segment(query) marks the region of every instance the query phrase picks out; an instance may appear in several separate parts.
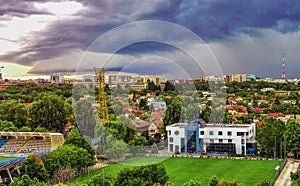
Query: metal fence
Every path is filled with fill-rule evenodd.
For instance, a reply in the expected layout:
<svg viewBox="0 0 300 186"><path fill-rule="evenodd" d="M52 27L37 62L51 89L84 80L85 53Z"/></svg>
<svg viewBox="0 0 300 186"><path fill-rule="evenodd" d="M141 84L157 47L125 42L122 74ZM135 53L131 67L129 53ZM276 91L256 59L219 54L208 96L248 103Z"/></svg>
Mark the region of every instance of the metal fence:
<svg viewBox="0 0 300 186"><path fill-rule="evenodd" d="M274 185L276 181L276 180L279 176L281 172L285 166L287 162L287 158L285 158L285 160L284 158L282 162L276 171L274 175L274 177L271 181L272 185Z"/></svg>

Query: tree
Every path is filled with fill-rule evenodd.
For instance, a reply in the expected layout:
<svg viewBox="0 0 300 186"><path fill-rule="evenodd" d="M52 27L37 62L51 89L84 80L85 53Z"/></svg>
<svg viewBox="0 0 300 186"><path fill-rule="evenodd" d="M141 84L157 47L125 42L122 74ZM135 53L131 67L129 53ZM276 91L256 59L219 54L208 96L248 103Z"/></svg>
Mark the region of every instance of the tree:
<svg viewBox="0 0 300 186"><path fill-rule="evenodd" d="M105 138L107 144L105 149L104 151L105 157L114 160L118 160L124 158L125 154L128 152L127 144L124 143L118 140L117 140L110 135Z"/></svg>
<svg viewBox="0 0 300 186"><path fill-rule="evenodd" d="M112 175L108 174L104 174L104 172L101 172L103 173L98 174L90 179L88 182L88 185L91 186L113 186L116 180L115 179Z"/></svg>
<svg viewBox="0 0 300 186"><path fill-rule="evenodd" d="M175 87L174 86L171 82L167 81L165 84L164 92L173 91L175 91Z"/></svg>
<svg viewBox="0 0 300 186"><path fill-rule="evenodd" d="M65 145L70 144L75 145L77 147L85 149L90 153L88 154L95 155L95 152L90 145L83 137L80 133L78 129L79 128L73 128L71 132L69 134L64 143Z"/></svg>
<svg viewBox="0 0 300 186"><path fill-rule="evenodd" d="M39 126L47 128L49 130L54 130L59 132L63 132L66 122L67 113L65 109L65 106L63 98L54 94L46 94L43 93L39 95L39 100L37 101L29 107L28 112L32 126L35 128Z"/></svg>
<svg viewBox="0 0 300 186"><path fill-rule="evenodd" d="M80 148L70 144L66 145L63 145L59 147L55 150L50 153L45 155L44 158L45 167L49 174L52 175L56 171L63 166L68 166L77 171L83 168L87 168L87 167L95 164L95 160L93 155L89 154L87 150L82 148Z"/></svg>
<svg viewBox="0 0 300 186"><path fill-rule="evenodd" d="M300 153L300 126L298 122L297 124L297 121L293 119L289 119L286 125L286 131L284 132L284 136L285 138L287 151L290 152L294 153L295 158L297 158Z"/></svg>
<svg viewBox="0 0 300 186"><path fill-rule="evenodd" d="M75 108L74 112L76 121L76 123L82 134L88 136L93 137L94 135L94 129L96 124L95 115L95 110L93 110L91 101L87 99L82 99L84 100L80 100L75 103Z"/></svg>
<svg viewBox="0 0 300 186"><path fill-rule="evenodd" d="M188 180L190 181L185 182L184 185L185 186L201 186L201 182L193 180Z"/></svg>
<svg viewBox="0 0 300 186"><path fill-rule="evenodd" d="M143 145L144 147L147 141L145 137L143 136L136 136L138 135L134 136L134 138L127 143L132 146L129 147L131 148L131 152L135 154L134 155L137 153L144 152L144 150Z"/></svg>
<svg viewBox="0 0 300 186"><path fill-rule="evenodd" d="M124 115L119 115L121 116L118 116L119 121L125 126L126 130L124 138L123 138L125 142L127 142L133 139L133 138L136 134L136 127L132 122L132 118L130 118Z"/></svg>
<svg viewBox="0 0 300 186"><path fill-rule="evenodd" d="M257 128L256 139L259 145L260 153L260 155L266 155L270 157L274 157L274 158L280 155L280 150L281 142L283 142L284 141L283 134L285 130L285 125L281 120L271 117L266 117L263 124L259 125Z"/></svg>
<svg viewBox="0 0 300 186"><path fill-rule="evenodd" d="M140 117L141 120L148 120L151 116L151 115L147 113L143 113Z"/></svg>
<svg viewBox="0 0 300 186"><path fill-rule="evenodd" d="M22 163L21 167L20 168L21 175L26 174L31 178L36 178L41 181L49 181L49 176L46 170L43 162L41 158L35 155L29 155Z"/></svg>
<svg viewBox="0 0 300 186"><path fill-rule="evenodd" d="M4 121L0 120L0 131L4 131L13 132L18 131L18 128L16 127L15 126L12 122L8 121Z"/></svg>
<svg viewBox="0 0 300 186"><path fill-rule="evenodd" d="M113 121L114 120L110 120L104 124L104 125L106 129L109 133L110 134L117 139L120 140L124 139L126 134L126 128L117 118Z"/></svg>
<svg viewBox="0 0 300 186"><path fill-rule="evenodd" d="M178 96L173 98L172 97L171 101L167 101L167 107L166 112L164 116L163 121L164 127L165 127L172 124L177 123L180 121L181 113L181 102L179 97Z"/></svg>
<svg viewBox="0 0 300 186"><path fill-rule="evenodd" d="M28 126L24 126L20 128L19 131L20 132L32 132L32 129Z"/></svg>
<svg viewBox="0 0 300 186"><path fill-rule="evenodd" d="M49 184L44 182L40 182L36 177L32 179L26 174L25 174L20 177L15 177L11 183L10 186L48 186Z"/></svg>
<svg viewBox="0 0 300 186"><path fill-rule="evenodd" d="M16 127L19 128L20 128L26 124L27 120L27 110L24 104L16 100L8 100L8 101L4 103L0 103L0 120L4 120L13 122Z"/></svg>

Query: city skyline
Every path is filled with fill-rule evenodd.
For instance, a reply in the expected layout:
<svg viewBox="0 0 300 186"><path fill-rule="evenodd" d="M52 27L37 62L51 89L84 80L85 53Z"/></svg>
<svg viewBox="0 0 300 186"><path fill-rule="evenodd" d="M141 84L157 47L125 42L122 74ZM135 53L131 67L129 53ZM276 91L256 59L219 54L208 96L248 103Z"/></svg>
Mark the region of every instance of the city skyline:
<svg viewBox="0 0 300 186"><path fill-rule="evenodd" d="M129 3L114 1L46 1L15 1L3 2L4 6L0 7L0 65L4 65L4 77L18 77L30 74L50 74L54 72L69 72L74 73L82 56L87 53L88 47L99 37L110 30L131 22L146 20L154 20L165 21L177 24L186 28L198 35L205 43L215 57L224 74L233 73L240 73L255 74L261 77L281 78L282 68L282 53L285 53L285 71L287 79L300 77L297 70L300 66L298 51L300 35L300 20L299 15L300 5L298 1L283 2L279 1L263 1L255 0L246 2L226 1L147 1L143 2L137 1ZM178 64L191 63L192 60L187 57L184 52L175 47L164 43L150 42L141 42L124 47L115 53L113 58L109 65L108 70L117 70L142 73L147 71L161 75L168 73L177 73L176 69L172 69L166 72L165 69ZM172 38L173 40L183 42L187 51L198 49L198 45L188 40L184 38ZM100 50L94 56L100 61L110 54ZM156 34L153 29L146 32L132 33L141 37L147 35ZM134 65L128 66L124 65L123 61L134 61ZM169 32L164 32L161 37L166 37ZM207 59L205 52L202 59Z"/></svg>

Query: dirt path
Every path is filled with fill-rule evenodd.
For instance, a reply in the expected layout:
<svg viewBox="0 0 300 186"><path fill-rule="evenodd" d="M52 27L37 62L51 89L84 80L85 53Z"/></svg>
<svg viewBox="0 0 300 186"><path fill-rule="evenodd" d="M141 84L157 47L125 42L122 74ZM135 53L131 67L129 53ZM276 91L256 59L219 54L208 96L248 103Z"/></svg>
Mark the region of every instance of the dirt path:
<svg viewBox="0 0 300 186"><path fill-rule="evenodd" d="M295 172L297 169L299 162L295 161L292 159L288 159L288 161L285 166L281 173L277 179L274 185L277 186L290 186L292 182L290 178L290 172Z"/></svg>

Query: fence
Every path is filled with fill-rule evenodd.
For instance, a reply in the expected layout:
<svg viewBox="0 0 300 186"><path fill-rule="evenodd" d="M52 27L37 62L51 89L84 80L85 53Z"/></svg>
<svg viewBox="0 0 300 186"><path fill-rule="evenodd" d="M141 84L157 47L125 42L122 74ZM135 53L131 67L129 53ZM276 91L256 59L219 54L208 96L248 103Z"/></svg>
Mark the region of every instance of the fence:
<svg viewBox="0 0 300 186"><path fill-rule="evenodd" d="M274 175L274 177L271 181L272 185L274 185L276 181L276 180L279 176L281 172L285 166L287 162L287 158L285 158L280 165L278 169L276 169L276 171Z"/></svg>
<svg viewBox="0 0 300 186"><path fill-rule="evenodd" d="M21 157L17 157L12 159L6 160L0 162L0 166L2 166L13 163L20 161L25 160L27 156L23 156ZM45 151L40 152L36 155L41 156L42 156L50 152L50 150L47 150Z"/></svg>

